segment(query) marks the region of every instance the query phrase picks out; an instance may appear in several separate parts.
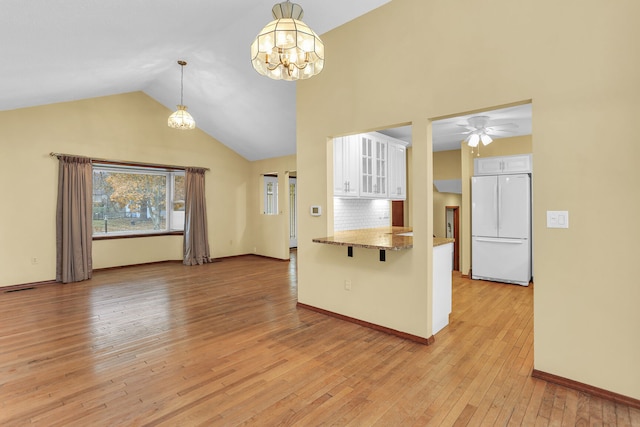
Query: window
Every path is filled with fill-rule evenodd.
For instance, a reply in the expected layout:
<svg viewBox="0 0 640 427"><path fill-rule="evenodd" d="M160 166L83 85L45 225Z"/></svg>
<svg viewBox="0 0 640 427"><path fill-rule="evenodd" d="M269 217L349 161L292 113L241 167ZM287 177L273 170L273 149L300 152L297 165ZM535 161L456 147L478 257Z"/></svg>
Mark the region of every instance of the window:
<svg viewBox="0 0 640 427"><path fill-rule="evenodd" d="M185 171L142 167L114 165L94 163L93 170L93 236L97 237L154 234L161 234L179 231L184 231L185 187Z"/></svg>
<svg viewBox="0 0 640 427"><path fill-rule="evenodd" d="M278 179L277 175L264 175L264 208L263 212L267 215L278 215Z"/></svg>

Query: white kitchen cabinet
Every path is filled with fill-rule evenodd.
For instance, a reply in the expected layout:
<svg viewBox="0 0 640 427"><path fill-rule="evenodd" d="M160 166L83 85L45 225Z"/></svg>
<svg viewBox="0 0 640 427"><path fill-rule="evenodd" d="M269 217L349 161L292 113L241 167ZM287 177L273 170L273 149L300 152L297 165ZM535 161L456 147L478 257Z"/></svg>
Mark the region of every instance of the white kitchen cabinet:
<svg viewBox="0 0 640 427"><path fill-rule="evenodd" d="M388 141L388 197L392 200L406 200L406 148L405 144Z"/></svg>
<svg viewBox="0 0 640 427"><path fill-rule="evenodd" d="M387 165L388 161L387 154L387 144L386 139L382 138L379 134L372 133L358 135L360 150L360 197L371 198L387 198L388 189L387 188Z"/></svg>
<svg viewBox="0 0 640 427"><path fill-rule="evenodd" d="M334 163L333 182L333 193L334 197L351 198L367 198L401 200L406 200L407 175L406 170L406 143L375 132L334 138L333 143L333 159Z"/></svg>
<svg viewBox="0 0 640 427"><path fill-rule="evenodd" d="M334 178L333 183L335 197L359 197L359 165L360 155L357 135L349 136L334 138L334 148L333 152L334 162Z"/></svg>
<svg viewBox="0 0 640 427"><path fill-rule="evenodd" d="M525 155L502 156L494 157L478 158L474 159L474 175L492 175L501 174L524 173L532 173L532 154L523 154Z"/></svg>

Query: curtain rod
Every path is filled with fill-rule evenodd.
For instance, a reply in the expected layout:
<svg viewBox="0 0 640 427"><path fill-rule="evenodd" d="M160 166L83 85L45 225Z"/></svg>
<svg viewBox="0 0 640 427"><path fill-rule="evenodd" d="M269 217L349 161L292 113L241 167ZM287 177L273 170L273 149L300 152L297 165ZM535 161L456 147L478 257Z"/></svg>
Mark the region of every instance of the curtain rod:
<svg viewBox="0 0 640 427"><path fill-rule="evenodd" d="M205 171L210 171L210 169L205 167L193 166L182 166L162 164L149 163L115 160L103 159L90 157L91 162L105 163L125 165L134 166L142 166L160 168L167 168L184 170L189 167L197 168L207 170ZM62 153L57 153L51 152L49 155L52 157L66 156L75 157L79 157L78 155L74 155Z"/></svg>

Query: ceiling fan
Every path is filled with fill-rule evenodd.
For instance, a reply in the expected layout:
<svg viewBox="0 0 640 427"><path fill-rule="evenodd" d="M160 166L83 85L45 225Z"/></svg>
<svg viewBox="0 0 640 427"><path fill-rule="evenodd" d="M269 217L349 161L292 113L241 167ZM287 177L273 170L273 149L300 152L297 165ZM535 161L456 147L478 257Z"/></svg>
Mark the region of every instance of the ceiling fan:
<svg viewBox="0 0 640 427"><path fill-rule="evenodd" d="M463 127L468 130L462 133L468 135L464 140L469 146L473 148L478 146L479 142L482 142L485 146L491 143L494 139L490 136L506 136L514 131L509 129L517 128L518 124L512 123L496 124L490 125L490 116L474 116L467 119L468 124L459 124L457 125Z"/></svg>

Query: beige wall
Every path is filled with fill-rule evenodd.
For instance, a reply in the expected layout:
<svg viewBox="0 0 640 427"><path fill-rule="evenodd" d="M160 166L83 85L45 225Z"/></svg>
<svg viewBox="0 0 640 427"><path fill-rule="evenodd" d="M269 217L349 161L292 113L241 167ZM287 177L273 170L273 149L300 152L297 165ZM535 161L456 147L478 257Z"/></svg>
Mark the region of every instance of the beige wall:
<svg viewBox="0 0 640 427"><path fill-rule="evenodd" d="M246 215L248 195L250 163L200 130L185 132L167 128L166 121L170 111L141 92L0 112L1 172L4 184L3 208L0 212L0 286L51 280L55 278L55 221L58 163L49 153L57 152L124 161L207 167L206 182L209 234L212 256L217 257L247 253L251 244ZM99 268L167 260L182 259L182 235L93 241L93 266ZM32 258L37 258L37 263L32 263Z"/></svg>
<svg viewBox="0 0 640 427"><path fill-rule="evenodd" d="M461 179L462 174L461 171L461 149L456 150L440 151L433 154L434 159L433 172L434 179L438 180Z"/></svg>
<svg viewBox="0 0 640 427"><path fill-rule="evenodd" d="M299 301L417 335L430 336L432 328L427 315L431 298L431 239L433 218L432 159L429 119L498 107L528 100L533 100L534 224L535 290L534 294L535 368L640 399L640 341L635 339L640 321L640 289L634 269L640 224L622 219L620 232L613 232L611 210L623 200L630 219L640 207L640 169L636 165L640 152L634 124L640 113L638 76L640 53L636 45L640 31L634 20L640 13L640 3L628 0L612 4L592 0L576 3L539 0L476 2L445 2L410 0L394 0L388 4L323 36L328 56L324 72L315 78L297 83L297 156L301 206L327 203L327 176L326 137L411 122L413 127L411 216L415 235L413 249L389 254L386 263L377 262L377 251L355 249L354 258L347 258L344 248L311 243L311 238L326 235L327 223L323 219L300 215L299 264ZM569 210L570 229L546 229L546 210ZM353 291L344 291L343 281L351 278ZM461 169L469 168L469 159L462 157ZM490 22L479 30L478 22Z"/></svg>

